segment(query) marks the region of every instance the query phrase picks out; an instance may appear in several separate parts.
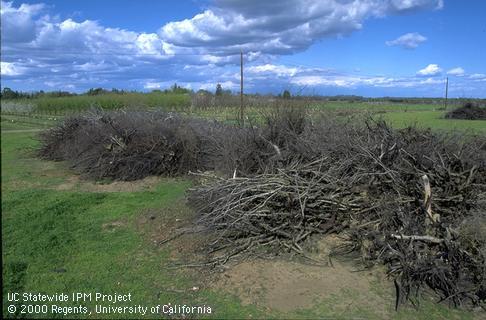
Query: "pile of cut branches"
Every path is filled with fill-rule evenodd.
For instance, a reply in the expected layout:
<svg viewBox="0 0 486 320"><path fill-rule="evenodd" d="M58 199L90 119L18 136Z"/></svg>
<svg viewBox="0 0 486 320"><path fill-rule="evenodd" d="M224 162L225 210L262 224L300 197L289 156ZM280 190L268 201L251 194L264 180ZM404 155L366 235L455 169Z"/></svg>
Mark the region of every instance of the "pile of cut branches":
<svg viewBox="0 0 486 320"><path fill-rule="evenodd" d="M200 214L199 223L214 230L219 237L208 246L209 253L220 253L214 261L223 262L237 254L261 254L263 248L268 253L290 250L305 255L304 245L313 235L335 233L347 236L348 241L335 252L356 254L364 264L384 263L397 286L397 298L410 300L424 288L431 288L444 300L459 306L468 301L484 307L486 296L486 243L484 233L486 226L486 139L482 137L466 137L458 135L442 135L410 128L398 131L391 129L382 122L362 128L343 127L322 150L326 151L312 161L296 161L270 173L238 178L226 178L204 175L206 183L191 190L190 202ZM305 134L309 137L323 131L322 127L310 129Z"/></svg>
<svg viewBox="0 0 486 320"><path fill-rule="evenodd" d="M298 136L295 130L303 130L305 113L279 113L269 116L265 126L257 126L239 127L206 120L183 117L174 113L139 111L115 111L107 112L94 110L86 114L70 117L57 126L40 134L41 147L38 153L41 158L58 161L68 161L73 168L86 177L97 179L108 178L119 180L136 180L151 175L183 175L191 171L215 171L227 175L248 175L265 172L292 159L296 153L290 146L299 145L295 142Z"/></svg>
<svg viewBox="0 0 486 320"><path fill-rule="evenodd" d="M94 111L84 115L78 115L67 119L58 126L40 133L41 145L39 152L41 158L58 161L67 160L74 169L86 176L97 179L104 178L110 178L122 180L135 180L151 175L175 175L199 168L200 137L201 133L196 134L197 120L189 121L175 114L160 112L131 112L127 111L109 112Z"/></svg>
<svg viewBox="0 0 486 320"><path fill-rule="evenodd" d="M448 112L446 115L446 118L453 119L476 120L486 120L486 107L481 107L480 105L470 102L466 102L463 106Z"/></svg>

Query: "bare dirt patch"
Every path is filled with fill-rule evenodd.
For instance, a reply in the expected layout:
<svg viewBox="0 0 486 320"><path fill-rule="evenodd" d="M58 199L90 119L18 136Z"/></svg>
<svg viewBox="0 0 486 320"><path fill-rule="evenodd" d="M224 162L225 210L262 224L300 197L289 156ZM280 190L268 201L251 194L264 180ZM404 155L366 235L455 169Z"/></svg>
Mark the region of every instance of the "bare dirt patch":
<svg viewBox="0 0 486 320"><path fill-rule="evenodd" d="M274 259L256 259L234 262L216 270L205 268L182 268L177 271L193 276L197 273L194 284L197 289L204 288L237 296L244 305L253 305L280 312L291 312L300 309L312 308L323 302L331 305L336 314L362 308L386 319L393 302L393 290L386 301L376 290L378 275L384 276L382 270L356 272L357 268L348 263L333 260L332 266L311 265L298 261L291 261L284 258ZM170 241L164 242L185 229L195 229L191 224L194 218L194 214L182 201L168 208L143 210L135 220L136 229L143 234L150 243L161 248L169 248L170 254L167 265L194 264L205 261L205 257L201 255L204 244L212 235L204 232L188 232L174 238ZM327 236L316 243L315 251L311 257L327 262L331 248L342 240L334 236ZM390 284L384 281L390 286L386 290L392 290Z"/></svg>
<svg viewBox="0 0 486 320"><path fill-rule="evenodd" d="M374 291L378 275L369 271L357 272L357 268L345 262L333 261L332 266L324 266L310 265L298 262L279 259L269 260L258 259L250 261L245 261L228 269L216 278L212 287L218 290L222 290L239 297L243 304L252 304L283 312L288 312L300 309L310 308L323 301L333 301L333 308L344 311L349 308L360 307L371 310L377 314L386 314L389 306L384 304L383 297ZM329 253L329 244L335 242L335 239L325 239L319 243L319 256L322 257Z"/></svg>
<svg viewBox="0 0 486 320"><path fill-rule="evenodd" d="M201 243L201 234L193 231L198 230L192 225L194 214L186 205L183 200L169 207L161 209L146 209L138 215L135 221L136 229L146 237L148 241L159 247L169 246L171 250L170 259L175 262L183 260L195 260L199 258L197 253Z"/></svg>
<svg viewBox="0 0 486 320"><path fill-rule="evenodd" d="M132 181L115 181L108 183L99 183L83 180L78 176L71 176L63 183L56 186L56 190L64 191L77 189L76 190L87 192L134 192L147 191L154 190L157 184L161 181L162 177L151 176L140 180Z"/></svg>

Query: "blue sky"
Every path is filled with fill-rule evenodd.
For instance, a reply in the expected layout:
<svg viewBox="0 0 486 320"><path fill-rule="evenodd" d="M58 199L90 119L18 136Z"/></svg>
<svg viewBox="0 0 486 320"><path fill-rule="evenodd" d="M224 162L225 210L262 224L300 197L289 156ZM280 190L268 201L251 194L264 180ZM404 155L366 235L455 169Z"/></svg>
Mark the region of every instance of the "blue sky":
<svg viewBox="0 0 486 320"><path fill-rule="evenodd" d="M36 1L1 1L1 85L18 90L65 90L79 92L95 87L143 90L164 89L175 83L195 90L204 89L214 90L216 83L221 83L225 89L239 91L239 51L245 52L245 87L248 92L277 93L287 89L294 93L331 95L338 94L352 94L368 96L402 96L443 97L445 78L449 77L451 97L486 97L486 0L287 0L273 1L251 0L192 0L138 1L132 0Z"/></svg>

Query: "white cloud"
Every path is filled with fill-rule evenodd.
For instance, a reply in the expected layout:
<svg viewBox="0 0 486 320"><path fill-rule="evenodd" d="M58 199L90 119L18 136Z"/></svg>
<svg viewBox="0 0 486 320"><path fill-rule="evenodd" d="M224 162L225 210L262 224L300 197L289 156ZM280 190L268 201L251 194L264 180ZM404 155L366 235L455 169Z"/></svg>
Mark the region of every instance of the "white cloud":
<svg viewBox="0 0 486 320"><path fill-rule="evenodd" d="M45 6L42 4L22 4L17 8L13 6L12 2L7 2L1 1L1 32L2 42L28 42L35 39L37 23L34 19L41 13Z"/></svg>
<svg viewBox="0 0 486 320"><path fill-rule="evenodd" d="M298 75L290 79L290 82L296 85L314 87L326 87L349 88L355 89L361 87L390 88L422 88L426 86L433 88L444 84L444 80L428 77L430 78L425 79L421 77L397 77L371 76L363 76L354 74L329 74L323 71L319 73L311 75L305 75L309 70L302 69ZM313 72L316 73L315 69Z"/></svg>
<svg viewBox="0 0 486 320"><path fill-rule="evenodd" d="M427 8L440 9L442 9L444 5L443 0L436 1L420 0L392 0L391 2L392 8L393 6L396 10L403 11L407 11Z"/></svg>
<svg viewBox="0 0 486 320"><path fill-rule="evenodd" d="M442 84L445 82L442 80L430 78L427 78L427 79L419 81L419 84L432 84L430 85L438 84Z"/></svg>
<svg viewBox="0 0 486 320"><path fill-rule="evenodd" d="M4 76L15 76L22 75L24 72L24 68L16 65L15 63L5 62L1 61L3 62L0 62L1 75Z"/></svg>
<svg viewBox="0 0 486 320"><path fill-rule="evenodd" d="M389 87L398 86L397 83L398 83L397 79L385 77L368 77L353 75L333 75L324 74L320 75L310 75L298 76L289 80L294 84L302 86L308 86L312 87L321 86L331 87L348 88L362 86L385 87Z"/></svg>
<svg viewBox="0 0 486 320"><path fill-rule="evenodd" d="M294 76L299 70L298 68L294 67L289 67L282 65L265 64L263 65L251 66L247 68L247 72L256 74L260 74L264 73L269 74L273 74L279 76Z"/></svg>
<svg viewBox="0 0 486 320"><path fill-rule="evenodd" d="M215 5L190 19L168 23L159 30L159 34L163 40L180 47L188 47L198 50L203 50L209 48L220 54L242 50L246 52L261 52L275 54L290 53L303 50L322 38L347 35L356 30L361 29L364 21L371 17L378 17L410 11L440 8L442 1L438 0L369 0L363 1L341 0L292 0L272 1L250 0L216 0Z"/></svg>
<svg viewBox="0 0 486 320"><path fill-rule="evenodd" d="M229 80L225 81L217 81L217 83L221 84L222 88L225 90L230 90L235 91L239 90L240 86L239 83ZM214 91L217 85L213 82L204 82L202 83L197 83L192 87L199 89Z"/></svg>
<svg viewBox="0 0 486 320"><path fill-rule="evenodd" d="M76 70L89 72L93 71L108 70L113 66L111 66L103 60L99 62L88 62L81 64L72 66L75 71Z"/></svg>
<svg viewBox="0 0 486 320"><path fill-rule="evenodd" d="M414 49L418 47L419 45L427 40L427 38L418 33L414 32L415 33L408 33L401 36L394 40L386 42L386 45L391 46L400 46L407 49Z"/></svg>
<svg viewBox="0 0 486 320"><path fill-rule="evenodd" d="M442 69L436 64L429 64L428 66L423 69L419 70L417 73L417 75L426 76L432 76L439 75L442 71Z"/></svg>
<svg viewBox="0 0 486 320"><path fill-rule="evenodd" d="M471 74L470 77L472 79L481 79L486 78L486 74L474 73L476 74Z"/></svg>
<svg viewBox="0 0 486 320"><path fill-rule="evenodd" d="M160 89L162 86L162 84L157 82L146 82L144 86L145 89L149 89L153 90L154 89Z"/></svg>
<svg viewBox="0 0 486 320"><path fill-rule="evenodd" d="M446 74L458 76L463 76L465 74L465 70L464 69L460 67L457 67L452 69L446 72L448 73Z"/></svg>

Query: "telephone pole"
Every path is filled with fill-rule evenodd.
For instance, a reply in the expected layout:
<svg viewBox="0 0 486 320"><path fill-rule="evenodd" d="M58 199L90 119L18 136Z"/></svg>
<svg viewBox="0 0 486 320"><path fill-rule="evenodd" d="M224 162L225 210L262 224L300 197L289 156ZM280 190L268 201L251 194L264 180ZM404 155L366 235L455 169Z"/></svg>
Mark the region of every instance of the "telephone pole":
<svg viewBox="0 0 486 320"><path fill-rule="evenodd" d="M445 104L444 109L447 110L447 106L448 94L448 77L446 77L446 84L445 99Z"/></svg>
<svg viewBox="0 0 486 320"><path fill-rule="evenodd" d="M241 49L240 54L240 125L243 126L244 124L244 114L243 95L243 52Z"/></svg>

